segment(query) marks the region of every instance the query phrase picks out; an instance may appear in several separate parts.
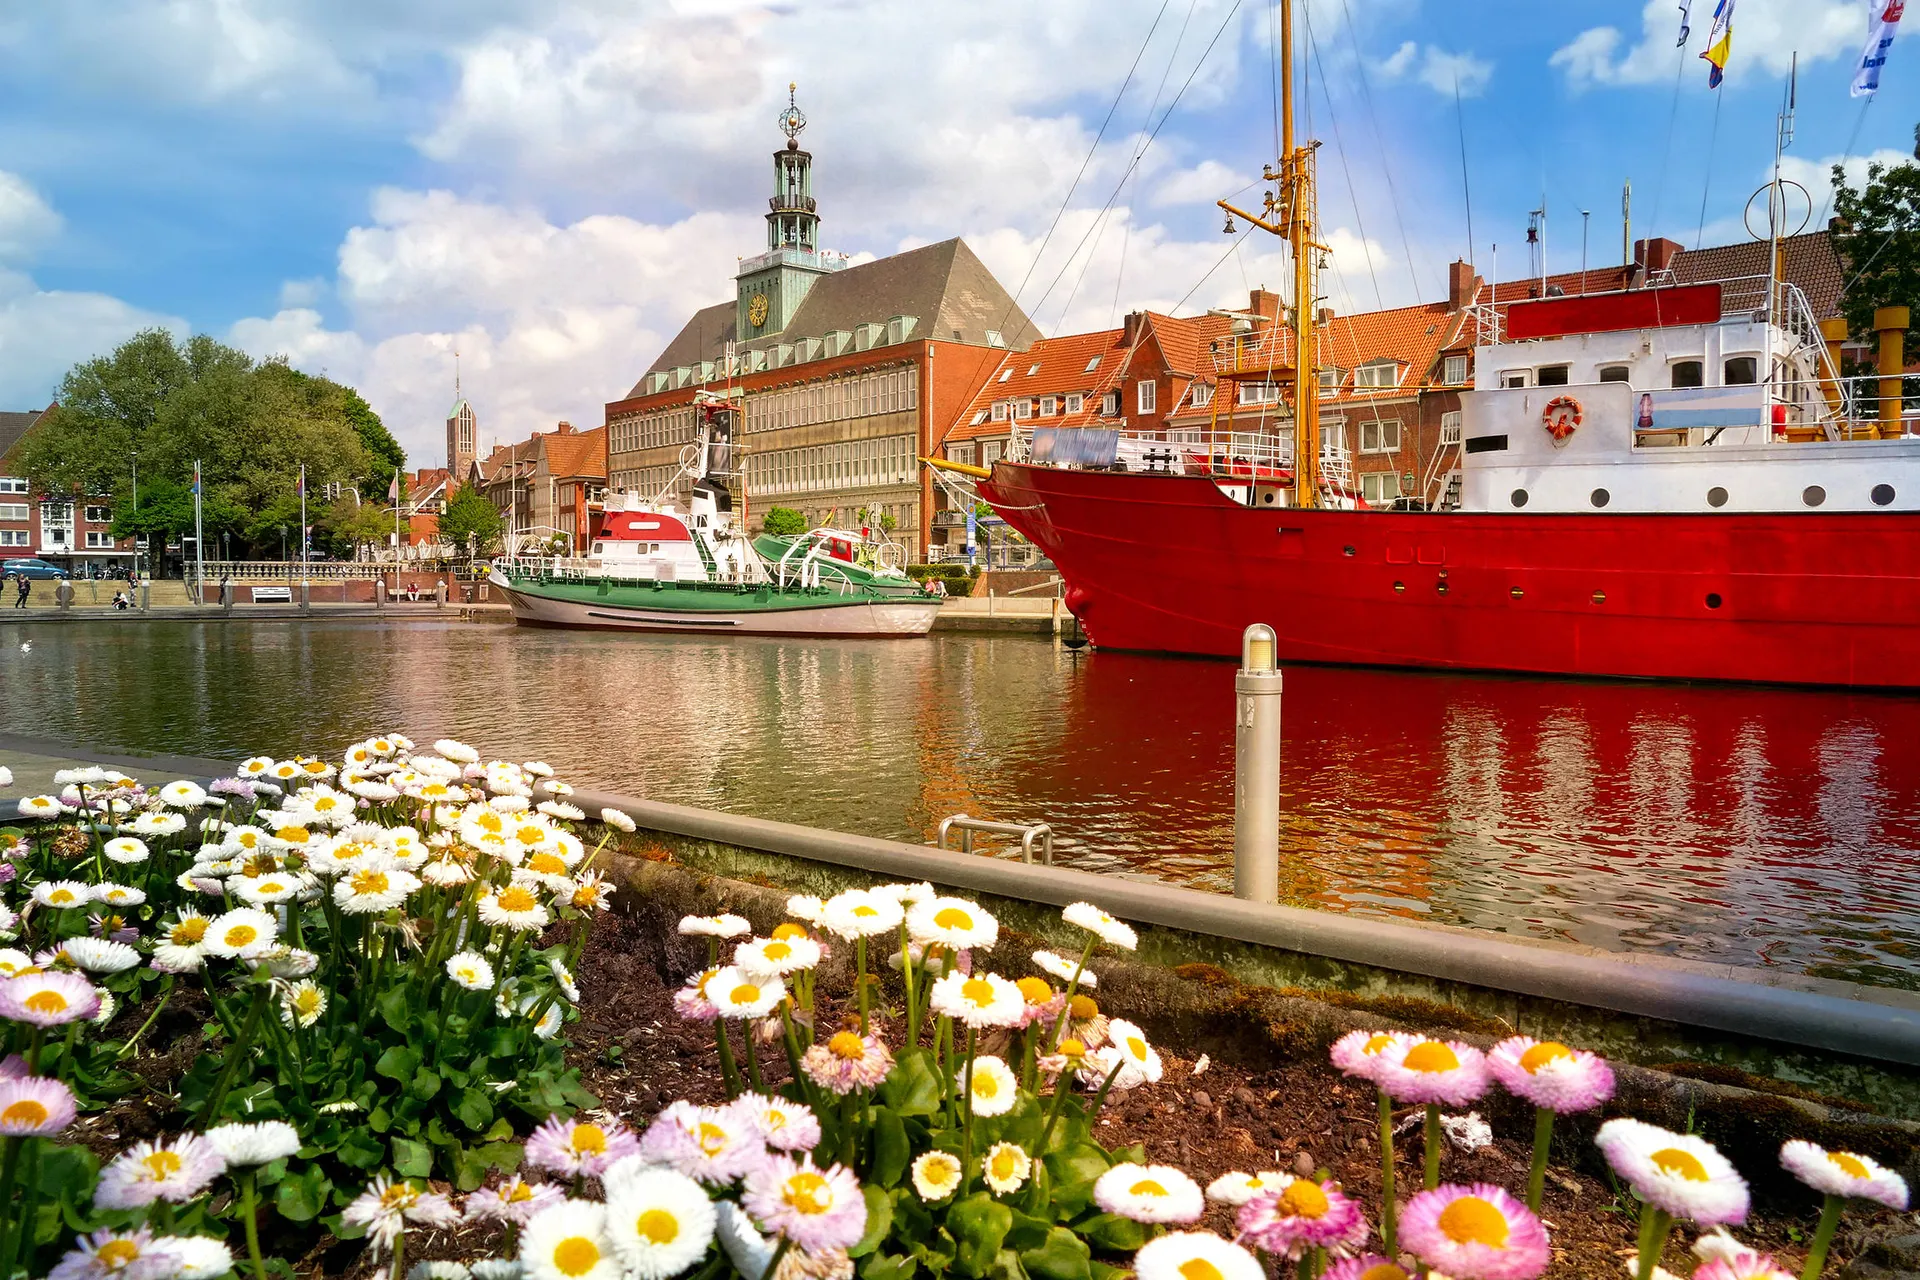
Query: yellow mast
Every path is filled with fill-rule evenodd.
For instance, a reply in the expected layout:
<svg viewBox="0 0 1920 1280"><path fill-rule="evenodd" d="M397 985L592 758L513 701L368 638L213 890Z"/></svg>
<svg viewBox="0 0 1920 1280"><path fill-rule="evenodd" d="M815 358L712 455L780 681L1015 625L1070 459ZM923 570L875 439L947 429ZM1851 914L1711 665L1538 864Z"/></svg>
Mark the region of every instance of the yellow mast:
<svg viewBox="0 0 1920 1280"><path fill-rule="evenodd" d="M1315 194L1315 142L1295 146L1292 77L1292 0L1279 0L1281 18L1280 81L1282 116L1281 152L1277 168L1265 166L1262 177L1278 186L1264 194L1263 216L1255 216L1221 199L1218 206L1288 241L1294 264L1294 298L1290 328L1294 341L1294 358L1295 506L1321 506L1320 443L1316 335L1317 253L1325 248L1314 240L1317 205Z"/></svg>

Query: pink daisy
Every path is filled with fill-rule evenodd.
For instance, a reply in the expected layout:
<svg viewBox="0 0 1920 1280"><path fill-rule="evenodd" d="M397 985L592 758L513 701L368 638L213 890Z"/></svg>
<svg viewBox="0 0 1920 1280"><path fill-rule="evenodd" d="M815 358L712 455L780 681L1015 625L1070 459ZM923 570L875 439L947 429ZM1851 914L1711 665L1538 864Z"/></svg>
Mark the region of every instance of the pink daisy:
<svg viewBox="0 0 1920 1280"><path fill-rule="evenodd" d="M748 1093L728 1105L727 1110L750 1125L770 1149L787 1151L812 1150L821 1139L821 1124L808 1106L782 1098Z"/></svg>
<svg viewBox="0 0 1920 1280"><path fill-rule="evenodd" d="M1384 1052L1397 1047L1404 1048L1418 1038L1400 1032L1359 1030L1342 1035L1331 1047L1330 1056L1333 1064L1347 1075L1372 1082L1378 1083L1378 1071Z"/></svg>
<svg viewBox="0 0 1920 1280"><path fill-rule="evenodd" d="M101 1173L93 1197L96 1208L125 1209L144 1206L158 1199L179 1205L194 1199L226 1169L226 1162L210 1141L196 1134L185 1133L171 1143L151 1141L136 1144L110 1163Z"/></svg>
<svg viewBox="0 0 1920 1280"><path fill-rule="evenodd" d="M177 1274L182 1260L161 1240L156 1240L150 1231L143 1228L132 1232L100 1231L78 1237L75 1248L66 1253L48 1274L48 1280L161 1280Z"/></svg>
<svg viewBox="0 0 1920 1280"><path fill-rule="evenodd" d="M485 1188L472 1194L466 1202L466 1212L471 1219L500 1221L516 1226L524 1226L535 1212L563 1198L563 1191L551 1184L532 1182L514 1175L495 1187Z"/></svg>
<svg viewBox="0 0 1920 1280"><path fill-rule="evenodd" d="M673 1000L677 1014L685 1020L711 1022L719 1017L719 1009L706 997L706 983L719 971L717 967L707 969L690 977L682 989L674 993Z"/></svg>
<svg viewBox="0 0 1920 1280"><path fill-rule="evenodd" d="M1293 1261L1311 1248L1358 1247L1366 1242L1369 1230L1358 1205L1333 1185L1281 1175L1284 1181L1278 1189L1257 1195L1238 1210L1235 1223L1241 1235L1265 1252Z"/></svg>
<svg viewBox="0 0 1920 1280"><path fill-rule="evenodd" d="M664 1165L711 1185L723 1185L734 1181L760 1166L766 1160L766 1148L755 1125L726 1108L698 1107L682 1099L662 1110L641 1137L637 1153L650 1164Z"/></svg>
<svg viewBox="0 0 1920 1280"><path fill-rule="evenodd" d="M22 975L0 982L0 1017L41 1027L49 1027L92 1017L99 1009L99 994L92 984L78 974L70 972L41 972Z"/></svg>
<svg viewBox="0 0 1920 1280"><path fill-rule="evenodd" d="M543 1123L528 1140L525 1147L525 1160L529 1167L548 1170L566 1177L596 1177L614 1161L639 1150L638 1139L624 1123L615 1118L606 1126L577 1119L564 1120L554 1117Z"/></svg>
<svg viewBox="0 0 1920 1280"><path fill-rule="evenodd" d="M1369 1255L1332 1262L1321 1275L1321 1280L1411 1280L1407 1272L1396 1263L1380 1255Z"/></svg>
<svg viewBox="0 0 1920 1280"><path fill-rule="evenodd" d="M1546 1231L1529 1210L1503 1190L1487 1183L1469 1186L1447 1185L1415 1195L1401 1207L1398 1243L1432 1268L1458 1280L1533 1280L1544 1272L1552 1259Z"/></svg>
<svg viewBox="0 0 1920 1280"><path fill-rule="evenodd" d="M866 1204L855 1174L837 1164L817 1169L808 1157L800 1161L784 1154L772 1155L747 1177L742 1204L762 1228L779 1234L807 1252L849 1248L860 1240L866 1228Z"/></svg>
<svg viewBox="0 0 1920 1280"><path fill-rule="evenodd" d="M1437 1104L1464 1106L1483 1096L1490 1082L1482 1052L1464 1043L1409 1039L1379 1052L1376 1081L1395 1100L1404 1104Z"/></svg>
<svg viewBox="0 0 1920 1280"><path fill-rule="evenodd" d="M816 1043L805 1052L801 1063L802 1071L817 1084L838 1095L845 1095L855 1090L876 1088L885 1079L893 1064L892 1054L875 1035L862 1036L852 1031L840 1031L823 1043Z"/></svg>
<svg viewBox="0 0 1920 1280"><path fill-rule="evenodd" d="M1693 1273L1693 1280L1796 1280L1792 1273L1778 1266L1772 1256L1743 1249L1728 1257L1713 1259L1702 1263Z"/></svg>
<svg viewBox="0 0 1920 1280"><path fill-rule="evenodd" d="M1515 1036L1498 1043L1486 1056L1487 1071L1508 1091L1539 1108L1565 1114L1591 1109L1614 1096L1614 1075L1605 1060L1589 1052L1573 1050L1557 1042L1543 1042L1524 1036Z"/></svg>
<svg viewBox="0 0 1920 1280"><path fill-rule="evenodd" d="M47 1136L60 1133L76 1116L76 1105L71 1091L60 1081L43 1077L26 1076L0 1080L0 1137Z"/></svg>

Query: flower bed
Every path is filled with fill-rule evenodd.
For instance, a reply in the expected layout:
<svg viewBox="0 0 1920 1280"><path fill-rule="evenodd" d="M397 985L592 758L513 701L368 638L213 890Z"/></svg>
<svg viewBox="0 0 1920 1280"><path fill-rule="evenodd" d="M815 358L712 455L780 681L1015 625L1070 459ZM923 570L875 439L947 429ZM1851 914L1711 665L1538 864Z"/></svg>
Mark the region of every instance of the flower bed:
<svg viewBox="0 0 1920 1280"><path fill-rule="evenodd" d="M924 1273L1034 1280L1252 1280L1271 1271L1384 1280L1425 1268L1457 1277L1615 1274L1584 1218L1556 1251L1546 1158L1554 1115L1603 1104L1612 1086L1606 1064L1563 1046L1516 1042L1493 1051L1397 1033L1365 1034L1338 1047L1347 1085L1317 1068L1306 1087L1349 1113L1381 1093L1372 1177L1337 1140L1269 1149L1221 1123L1262 1107L1248 1076L1218 1068L1213 1138L1191 1061L1176 1084L1144 1031L1096 1006L1101 959L1133 949L1132 930L1086 903L1064 913L1083 943L1068 956L1010 947L987 912L921 884L791 900L788 919L759 937L740 916L691 917L680 925L706 962L668 1002L588 932L608 893L592 867L605 838L535 766L483 765L458 743L425 752L392 738L359 745L341 763L249 761L252 778L147 792L110 777L75 777L72 795L21 802L49 819L11 847L6 901L24 905L0 1000L17 1057L0 1073L1 1201L0 1268L141 1280L287 1268L321 1237L366 1237L369 1262L428 1280L745 1274L902 1280ZM1648 1276L1679 1219L1709 1227L1746 1218L1746 1184L1700 1139L1615 1120L1601 1143L1640 1222L1637 1274ZM100 1163L103 1130L74 1119L140 1087L128 1067L174 1003L206 1002L208 1052L167 1086L156 1138ZM1494 1146L1440 1162L1452 1115L1499 1086L1540 1106L1530 1170ZM1904 1204L1905 1184L1864 1158L1791 1148L1786 1166L1827 1197L1816 1255L1851 1200ZM1706 1233L1702 1280L1783 1273L1722 1233ZM1419 1122L1417 1139L1393 1133L1396 1102ZM95 1028L102 992L123 1007ZM616 980L577 991L574 970ZM1555 1195L1584 1183L1554 1170ZM1419 1170L1393 1153L1412 1142Z"/></svg>

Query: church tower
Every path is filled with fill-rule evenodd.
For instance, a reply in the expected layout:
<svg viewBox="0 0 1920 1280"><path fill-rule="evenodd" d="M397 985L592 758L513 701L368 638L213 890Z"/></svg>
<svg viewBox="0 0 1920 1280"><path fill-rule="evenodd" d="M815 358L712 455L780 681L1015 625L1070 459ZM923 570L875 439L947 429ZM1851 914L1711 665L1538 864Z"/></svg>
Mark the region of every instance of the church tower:
<svg viewBox="0 0 1920 1280"><path fill-rule="evenodd" d="M446 420L447 462L450 480L449 493L453 487L468 483L477 448L477 420L470 405L461 394L456 352L456 400Z"/></svg>
<svg viewBox="0 0 1920 1280"><path fill-rule="evenodd" d="M736 331L741 342L776 334L784 330L817 278L846 265L843 256L823 254L819 248L816 203L811 190L811 153L800 148L798 136L808 124L796 101L797 85L790 84L790 101L779 117L779 126L786 137L785 145L774 153L774 190L769 202L767 251L742 262L738 277Z"/></svg>

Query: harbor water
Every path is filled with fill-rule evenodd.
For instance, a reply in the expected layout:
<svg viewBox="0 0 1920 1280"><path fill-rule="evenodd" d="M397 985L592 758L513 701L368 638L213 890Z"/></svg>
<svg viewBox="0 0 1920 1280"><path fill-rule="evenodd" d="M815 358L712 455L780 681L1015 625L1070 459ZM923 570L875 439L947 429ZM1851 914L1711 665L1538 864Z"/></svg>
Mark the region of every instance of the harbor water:
<svg viewBox="0 0 1920 1280"><path fill-rule="evenodd" d="M461 738L491 755L545 759L578 785L920 843L951 813L1053 825L1059 863L1229 893L1232 881L1232 669L1228 663L1066 650L1048 638L946 634L914 641L806 641L623 636L433 621L310 621L0 627L0 730L98 747L227 757L341 747L376 730ZM1281 894L1288 902L1907 987L1920 987L1920 700L1816 691L1591 683L1299 667L1286 673Z"/></svg>

